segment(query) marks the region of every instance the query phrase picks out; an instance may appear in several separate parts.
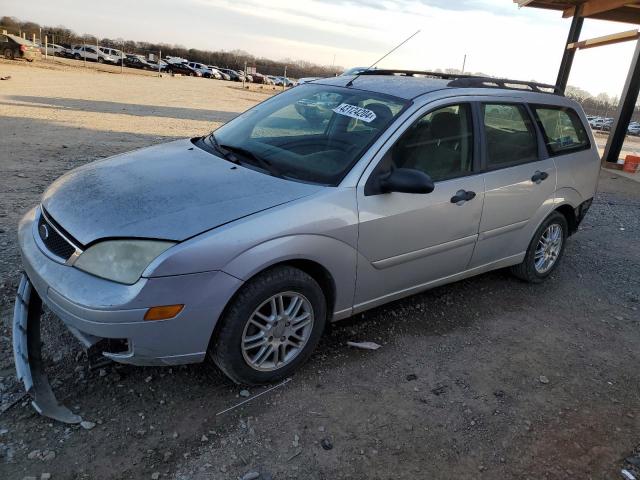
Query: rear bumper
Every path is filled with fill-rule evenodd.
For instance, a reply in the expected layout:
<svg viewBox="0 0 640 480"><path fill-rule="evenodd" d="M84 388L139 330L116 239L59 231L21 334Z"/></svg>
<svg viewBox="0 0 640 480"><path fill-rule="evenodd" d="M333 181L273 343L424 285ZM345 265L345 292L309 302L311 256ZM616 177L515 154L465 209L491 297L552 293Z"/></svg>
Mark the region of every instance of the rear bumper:
<svg viewBox="0 0 640 480"><path fill-rule="evenodd" d="M124 285L99 278L54 261L43 253L34 238L33 225L39 213L38 209L33 209L22 220L19 227L19 242L25 271L31 283L44 303L64 322L85 347L89 347L104 339L124 339L129 347L126 351L102 353L117 362L141 365L168 365L199 362L204 359L209 341L216 323L226 304L241 284L241 280L219 271L155 278L143 278L133 285ZM161 321L144 321L143 317L149 307L173 304L185 304L184 309L174 318Z"/></svg>

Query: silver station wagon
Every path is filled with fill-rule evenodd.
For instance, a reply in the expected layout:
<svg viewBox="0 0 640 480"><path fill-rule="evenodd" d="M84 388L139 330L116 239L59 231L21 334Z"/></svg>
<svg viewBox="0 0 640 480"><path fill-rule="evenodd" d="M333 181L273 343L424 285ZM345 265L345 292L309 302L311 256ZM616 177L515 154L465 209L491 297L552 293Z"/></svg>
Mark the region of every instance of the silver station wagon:
<svg viewBox="0 0 640 480"><path fill-rule="evenodd" d="M171 365L211 360L233 380L245 384L260 384L286 378L311 355L328 323L424 290L495 269L509 267L517 277L533 283L546 279L558 264L569 236L576 231L594 197L601 162L585 116L577 103L553 92L553 87L533 83L407 71L376 70L350 76L316 80L270 98L206 136L159 145L87 164L64 175L46 190L40 204L27 213L19 225L19 240L25 272L19 289L14 318L14 346L17 371L41 413L71 422L70 413L57 403L43 373L39 344L41 301L57 315L94 357L138 365Z"/></svg>

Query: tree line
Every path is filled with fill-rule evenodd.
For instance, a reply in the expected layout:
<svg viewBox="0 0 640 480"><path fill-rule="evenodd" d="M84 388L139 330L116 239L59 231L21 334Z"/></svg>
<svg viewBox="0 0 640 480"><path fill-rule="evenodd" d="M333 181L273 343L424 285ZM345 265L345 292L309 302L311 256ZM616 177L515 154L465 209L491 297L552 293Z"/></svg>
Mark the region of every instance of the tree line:
<svg viewBox="0 0 640 480"><path fill-rule="evenodd" d="M1 16L0 21L0 29L19 36L24 32L29 40L35 34L37 41L43 42L46 34L49 42L58 44L68 47L75 44L96 44L121 50L127 53L159 55L160 51L163 58L167 56L175 56L210 65L237 70L243 70L246 62L247 67L255 67L258 72L268 75L283 76L286 67L287 76L292 78L311 77L323 77L332 76L343 71L343 67L335 66L325 66L302 60L286 59L278 61L262 57L257 57L243 50L215 51L188 48L182 45L128 40L122 39L98 38L92 35L81 35L63 26L48 26L29 21L23 21L11 16Z"/></svg>

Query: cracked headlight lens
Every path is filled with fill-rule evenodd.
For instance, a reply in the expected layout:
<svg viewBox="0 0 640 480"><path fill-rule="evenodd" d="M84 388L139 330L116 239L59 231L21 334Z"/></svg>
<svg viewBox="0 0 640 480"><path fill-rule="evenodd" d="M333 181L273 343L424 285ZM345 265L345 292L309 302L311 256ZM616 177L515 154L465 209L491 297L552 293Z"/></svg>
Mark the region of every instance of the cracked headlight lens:
<svg viewBox="0 0 640 480"><path fill-rule="evenodd" d="M133 284L137 282L150 263L163 252L175 244L176 242L148 240L132 240L109 240L97 243L86 250L78 257L73 266L81 270L99 277L125 284Z"/></svg>

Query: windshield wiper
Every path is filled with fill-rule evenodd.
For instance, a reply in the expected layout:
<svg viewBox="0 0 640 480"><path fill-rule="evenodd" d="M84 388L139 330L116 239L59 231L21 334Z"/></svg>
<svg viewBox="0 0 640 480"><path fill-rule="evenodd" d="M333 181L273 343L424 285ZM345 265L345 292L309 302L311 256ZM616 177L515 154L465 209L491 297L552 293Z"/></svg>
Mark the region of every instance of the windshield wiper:
<svg viewBox="0 0 640 480"><path fill-rule="evenodd" d="M214 149L224 157L227 160L233 163L238 164L240 163L236 156L226 149L219 144L213 133L203 137L203 140L208 141Z"/></svg>
<svg viewBox="0 0 640 480"><path fill-rule="evenodd" d="M217 144L217 148L218 148L224 151L225 150L232 155L235 153L237 153L246 158L253 160L252 164L253 163L257 163L259 167L267 171L272 175L280 178L284 178L282 172L274 165L268 160L261 157L257 155L253 152L249 150L242 147L235 146L229 145L223 145Z"/></svg>

